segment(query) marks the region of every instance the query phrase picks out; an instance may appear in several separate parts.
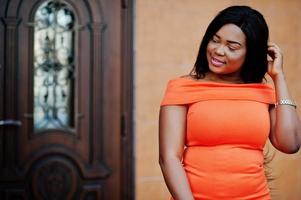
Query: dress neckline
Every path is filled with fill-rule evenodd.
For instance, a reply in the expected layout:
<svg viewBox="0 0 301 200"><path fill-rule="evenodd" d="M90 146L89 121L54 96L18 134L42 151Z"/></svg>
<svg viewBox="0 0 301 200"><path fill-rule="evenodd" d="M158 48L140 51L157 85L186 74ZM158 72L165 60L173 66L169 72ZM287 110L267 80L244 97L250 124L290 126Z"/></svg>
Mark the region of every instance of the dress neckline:
<svg viewBox="0 0 301 200"><path fill-rule="evenodd" d="M190 79L183 77L180 77L169 80L164 99L161 103L161 105L174 105L189 104L194 103L199 101L210 100L247 100L260 102L268 104L274 104L275 100L275 91L273 85L266 83L244 83L240 84L232 83L222 83L210 81L201 81Z"/></svg>
<svg viewBox="0 0 301 200"><path fill-rule="evenodd" d="M270 86L271 88L271 84L267 83L234 83L218 82L205 80L203 81L199 81L194 79L183 77L179 77L175 79L186 81L189 81L193 83L195 83L207 85L213 85L230 86L251 86L255 85L254 86L258 85L263 86Z"/></svg>

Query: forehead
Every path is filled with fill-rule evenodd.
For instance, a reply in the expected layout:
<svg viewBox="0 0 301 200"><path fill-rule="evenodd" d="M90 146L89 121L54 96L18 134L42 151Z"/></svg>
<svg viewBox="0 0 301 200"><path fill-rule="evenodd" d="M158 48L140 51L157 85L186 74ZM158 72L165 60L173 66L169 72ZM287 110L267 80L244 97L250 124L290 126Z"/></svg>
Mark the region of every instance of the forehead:
<svg viewBox="0 0 301 200"><path fill-rule="evenodd" d="M215 33L224 40L233 41L240 42L238 43L244 44L246 40L246 36L245 35L239 27L234 24L227 24L223 26Z"/></svg>

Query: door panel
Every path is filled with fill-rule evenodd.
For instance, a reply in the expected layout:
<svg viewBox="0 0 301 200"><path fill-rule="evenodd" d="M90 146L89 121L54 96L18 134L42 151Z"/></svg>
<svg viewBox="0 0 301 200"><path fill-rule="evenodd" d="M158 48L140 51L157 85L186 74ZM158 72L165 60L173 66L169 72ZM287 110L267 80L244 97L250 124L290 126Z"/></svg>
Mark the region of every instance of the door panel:
<svg viewBox="0 0 301 200"><path fill-rule="evenodd" d="M4 56L4 62L0 64L0 120L6 123L0 124L0 199L117 199L133 199L133 190L128 187L133 185L132 140L132 103L132 98L124 93L132 90L131 69L131 58L124 59L125 54L132 56L129 52L132 48L130 43L131 39L131 1L103 0L60 0L71 8L75 14L76 24L74 29L75 41L75 47L74 110L74 127L71 131L53 128L41 133L35 133L34 128L34 59L34 18L36 11L45 1L37 0L14 0L8 1L0 0L1 5L6 5L6 10L0 8L3 24L0 31L1 36L0 44L4 44L5 48L0 56ZM9 125L7 120L16 123Z"/></svg>

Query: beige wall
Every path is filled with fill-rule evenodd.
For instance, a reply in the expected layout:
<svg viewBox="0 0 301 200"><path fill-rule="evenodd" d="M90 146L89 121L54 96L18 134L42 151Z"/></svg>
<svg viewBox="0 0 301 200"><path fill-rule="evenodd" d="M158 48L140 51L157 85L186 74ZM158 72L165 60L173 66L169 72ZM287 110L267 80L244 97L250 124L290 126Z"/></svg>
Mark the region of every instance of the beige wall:
<svg viewBox="0 0 301 200"><path fill-rule="evenodd" d="M284 52L284 66L290 88L295 99L301 108L301 85L299 79L301 72L301 49L301 25L299 21L301 17L301 0L259 0L247 1L213 0L209 1L201 0L136 0L135 33L135 110L136 156L136 200L161 200L169 198L169 193L164 183L158 163L158 117L159 105L168 80L177 76L189 73L194 63L200 41L208 24L218 11L230 5L239 4L250 5L263 13L269 25L271 41L277 42ZM287 155L277 152L271 165L275 179L272 183L274 200L301 200L301 162L300 153L293 155ZM275 151L270 147L270 152Z"/></svg>

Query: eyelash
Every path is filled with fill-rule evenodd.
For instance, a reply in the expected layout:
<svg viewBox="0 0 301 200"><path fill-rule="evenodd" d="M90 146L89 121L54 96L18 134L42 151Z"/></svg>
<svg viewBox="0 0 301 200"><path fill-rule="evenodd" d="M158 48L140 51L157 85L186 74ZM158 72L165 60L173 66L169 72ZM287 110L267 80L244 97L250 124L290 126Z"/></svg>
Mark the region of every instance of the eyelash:
<svg viewBox="0 0 301 200"><path fill-rule="evenodd" d="M217 39L213 38L212 37L212 41L215 43L219 42L218 41Z"/></svg>
<svg viewBox="0 0 301 200"><path fill-rule="evenodd" d="M228 47L230 51L235 51L236 49L229 46L230 47Z"/></svg>
<svg viewBox="0 0 301 200"><path fill-rule="evenodd" d="M231 51L235 51L236 49L230 46L228 46L228 49ZM215 38L210 39L212 40L212 42L216 43L220 42Z"/></svg>

